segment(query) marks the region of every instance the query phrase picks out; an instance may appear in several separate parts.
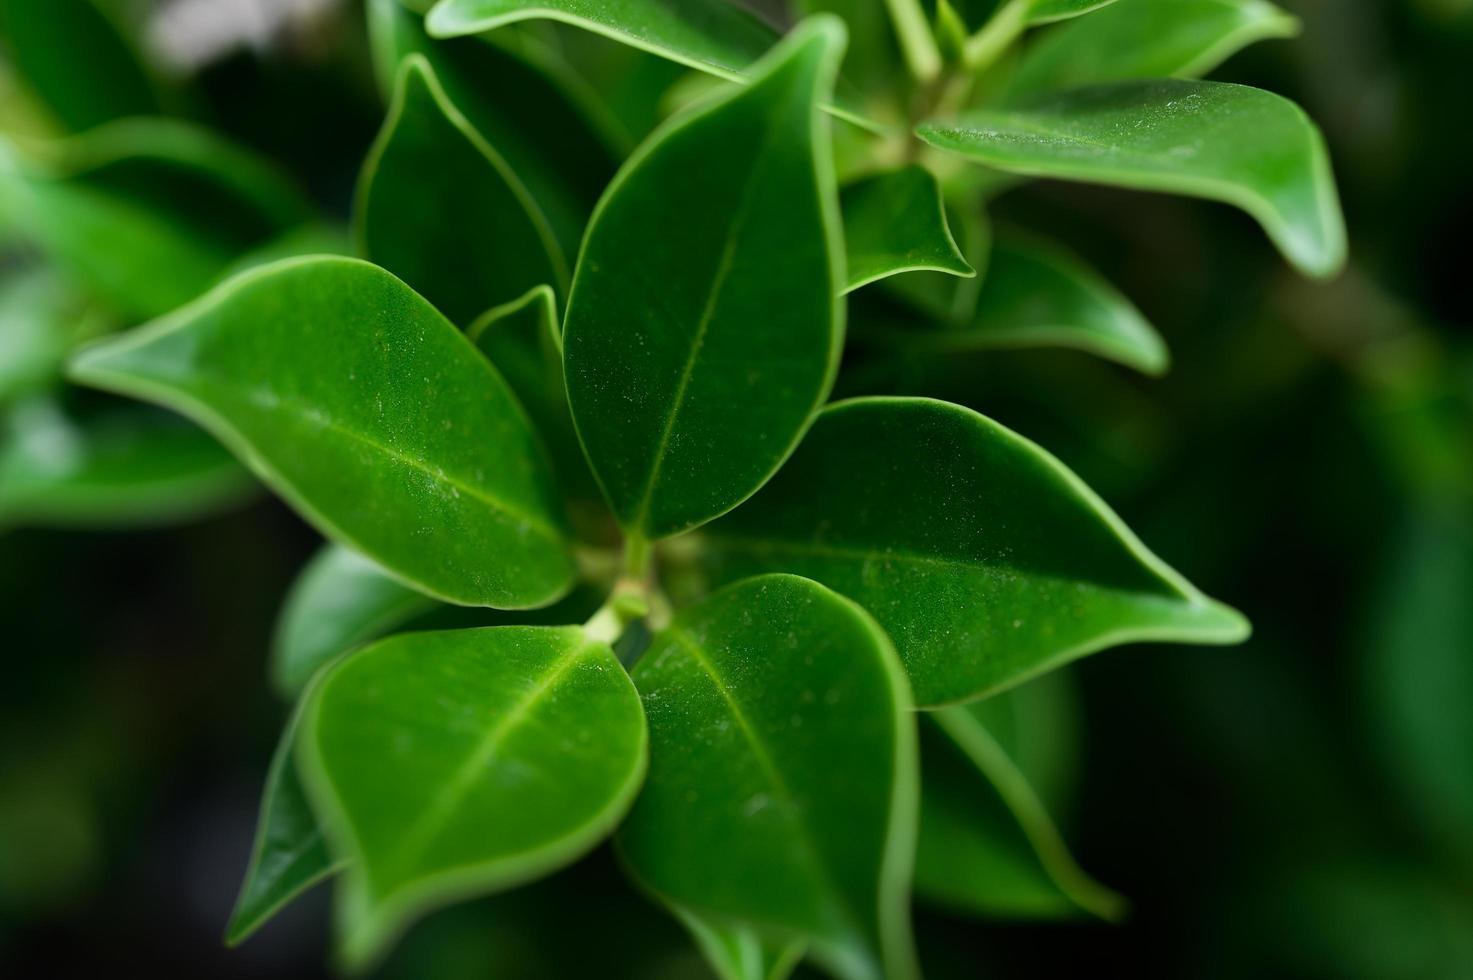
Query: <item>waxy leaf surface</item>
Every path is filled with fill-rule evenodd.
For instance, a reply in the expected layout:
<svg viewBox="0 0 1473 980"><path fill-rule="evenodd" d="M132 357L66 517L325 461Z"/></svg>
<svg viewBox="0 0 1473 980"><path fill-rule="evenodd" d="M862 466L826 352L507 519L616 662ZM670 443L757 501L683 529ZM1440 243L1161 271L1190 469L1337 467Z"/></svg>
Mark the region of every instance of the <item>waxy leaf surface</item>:
<svg viewBox="0 0 1473 980"><path fill-rule="evenodd" d="M233 947L248 938L285 905L306 890L339 870L342 865L333 858L298 775L294 756L301 712L294 711L268 769L252 852L242 887L226 930L226 943Z"/></svg>
<svg viewBox="0 0 1473 980"><path fill-rule="evenodd" d="M1118 0L1034 0L1029 9L1028 24L1041 24L1076 17L1115 4Z"/></svg>
<svg viewBox="0 0 1473 980"><path fill-rule="evenodd" d="M1318 130L1296 105L1270 92L1232 84L1160 78L1095 86L1029 100L1009 109L978 110L955 121L926 122L916 132L926 143L1005 172L1177 193L1222 201L1241 208L1257 220L1292 264L1310 276L1333 276L1345 261L1345 229L1325 147Z"/></svg>
<svg viewBox="0 0 1473 980"><path fill-rule="evenodd" d="M656 638L633 671L649 719L652 762L646 786L617 837L624 857L640 881L666 901L720 930L745 925L757 930L768 943L806 938L814 955L843 978L900 978L914 975L906 906L916 807L915 734L906 681L884 632L860 608L817 584L794 576L764 576L734 585L683 611Z"/></svg>
<svg viewBox="0 0 1473 980"><path fill-rule="evenodd" d="M851 291L871 282L905 272L932 271L968 278L976 274L961 252L948 226L938 182L925 168L914 166L866 178L844 187L841 196L848 273L845 292Z"/></svg>
<svg viewBox="0 0 1473 980"><path fill-rule="evenodd" d="M372 645L338 663L324 676L304 712L298 757L307 790L335 852L347 862L337 905L343 960L354 968L370 966L407 925L426 911L455 900L504 889L548 873L580 856L611 831L637 791L646 763L646 732L638 694L608 645L592 641L577 627L508 627L399 635Z"/></svg>
<svg viewBox="0 0 1473 980"><path fill-rule="evenodd" d="M574 419L593 470L621 523L634 534L655 538L683 531L728 510L757 489L788 455L831 385L842 334L842 245L824 121L814 104L830 88L843 41L839 22L815 17L766 59L753 82L656 133L623 169L594 215L573 285L564 334L567 388Z"/></svg>
<svg viewBox="0 0 1473 980"><path fill-rule="evenodd" d="M1125 80L1170 77L1197 77L1208 73L1240 49L1263 39L1293 37L1299 30L1298 20L1264 0L1127 0L1084 20L1058 27L1028 48L1007 86L1011 96Z"/></svg>
<svg viewBox="0 0 1473 980"><path fill-rule="evenodd" d="M1049 812L1043 787L1033 785L1020 754L1037 748L1054 755L1072 747L1053 744L1034 746L1040 732L1003 730L1010 725L1039 727L1039 714L1046 720L1052 707L1036 690L1059 675L1051 675L986 700L929 714L922 723L923 795L916 872L916 894L938 904L977 915L1010 918L1049 918L1075 916L1082 910L1108 919L1119 915L1123 900L1085 875L1071 857Z"/></svg>
<svg viewBox="0 0 1473 980"><path fill-rule="evenodd" d="M567 264L548 224L516 174L449 101L425 58L414 54L403 62L388 118L364 166L358 192L357 231L363 255L401 278L454 322L465 326L489 307L513 300L540 284L566 284Z"/></svg>
<svg viewBox="0 0 1473 980"><path fill-rule="evenodd" d="M713 573L721 582L765 571L788 571L818 580L860 603L882 623L905 663L919 704L935 705L981 697L1089 653L1115 645L1140 641L1220 643L1240 641L1248 628L1240 615L1204 596L1152 554L1078 478L1036 445L967 408L927 399L866 397L826 408L786 467L760 494L704 533Z"/></svg>
<svg viewBox="0 0 1473 980"><path fill-rule="evenodd" d="M72 361L72 376L85 383L165 404L205 426L321 531L369 557L422 591L453 603L511 608L545 605L566 592L574 574L564 544L561 508L541 445L507 385L460 331L399 280L377 267L354 259L318 257L283 261L241 275L175 314L81 353Z"/></svg>

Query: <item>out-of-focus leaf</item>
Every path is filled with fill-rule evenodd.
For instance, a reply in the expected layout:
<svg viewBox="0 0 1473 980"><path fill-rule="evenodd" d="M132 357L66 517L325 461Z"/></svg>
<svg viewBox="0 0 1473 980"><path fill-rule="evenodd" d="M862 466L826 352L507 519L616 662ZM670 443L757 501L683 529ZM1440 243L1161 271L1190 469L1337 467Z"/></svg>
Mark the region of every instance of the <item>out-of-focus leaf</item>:
<svg viewBox="0 0 1473 980"><path fill-rule="evenodd" d="M1319 131L1296 105L1270 92L1226 83L1165 79L1094 86L1026 101L1011 109L977 110L958 120L923 123L916 132L929 144L1002 171L1176 193L1222 201L1240 207L1258 221L1288 259L1305 274L1318 277L1334 276L1345 262L1345 230L1329 162Z"/></svg>
<svg viewBox="0 0 1473 980"><path fill-rule="evenodd" d="M1015 97L1042 91L1145 78L1204 76L1240 49L1261 40L1292 37L1299 32L1298 20L1265 0L1127 0L1084 20L1058 27L1028 48L1008 84L1008 93Z"/></svg>
<svg viewBox="0 0 1473 980"><path fill-rule="evenodd" d="M5 276L0 282L0 406L24 395L44 389L59 380L62 362L73 345L102 326L96 316L90 316L77 294L54 271L43 267L32 267Z"/></svg>
<svg viewBox="0 0 1473 980"><path fill-rule="evenodd" d="M1077 17L1115 4L1117 0L1033 0L1029 9L1028 24L1040 24Z"/></svg>
<svg viewBox="0 0 1473 980"><path fill-rule="evenodd" d="M419 54L404 59L389 116L365 164L359 184L356 229L364 256L400 277L455 323L465 326L490 306L515 299L540 284L552 283L564 289L568 276L567 263L542 213L517 176L495 150L481 138L444 94L428 62Z"/></svg>
<svg viewBox="0 0 1473 980"><path fill-rule="evenodd" d="M841 203L848 267L846 292L883 278L909 272L932 271L967 278L977 275L950 234L938 182L925 168L914 166L865 178L841 189Z"/></svg>
<svg viewBox="0 0 1473 980"><path fill-rule="evenodd" d="M800 941L768 941L755 929L742 925L718 925L707 921L699 915L677 907L673 910L695 940L705 958L720 980L785 980L802 959L804 947Z"/></svg>
<svg viewBox="0 0 1473 980"><path fill-rule="evenodd" d="M398 279L368 263L346 258L321 257L288 260L242 274L175 314L77 354L70 371L78 381L163 404L193 418L234 450L261 478L328 536L356 549L428 594L463 605L523 608L549 604L568 592L573 576L562 511L543 449L507 384L459 330Z"/></svg>
<svg viewBox="0 0 1473 980"><path fill-rule="evenodd" d="M794 456L762 492L704 532L710 567L719 582L771 571L788 571L818 580L859 602L885 626L907 668L918 703L931 706L981 697L1100 649L1131 642L1232 643L1247 636L1247 624L1238 613L1209 599L1147 549L1114 512L1061 463L1036 445L973 411L949 403L915 398L864 398L836 404L823 411Z"/></svg>

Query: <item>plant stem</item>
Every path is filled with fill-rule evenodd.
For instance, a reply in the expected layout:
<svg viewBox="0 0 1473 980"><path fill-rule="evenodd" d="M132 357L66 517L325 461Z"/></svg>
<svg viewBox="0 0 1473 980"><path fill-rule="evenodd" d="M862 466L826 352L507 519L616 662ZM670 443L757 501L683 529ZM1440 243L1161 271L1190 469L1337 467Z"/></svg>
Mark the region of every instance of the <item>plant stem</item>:
<svg viewBox="0 0 1473 980"><path fill-rule="evenodd" d="M1008 0L993 15L986 24L967 40L963 54L964 61L968 69L975 74L987 70L1016 41L1026 28L1028 15L1034 0Z"/></svg>
<svg viewBox="0 0 1473 980"><path fill-rule="evenodd" d="M921 84L930 84L939 76L942 65L941 55L924 13L917 0L886 0L887 5L899 45L910 72Z"/></svg>

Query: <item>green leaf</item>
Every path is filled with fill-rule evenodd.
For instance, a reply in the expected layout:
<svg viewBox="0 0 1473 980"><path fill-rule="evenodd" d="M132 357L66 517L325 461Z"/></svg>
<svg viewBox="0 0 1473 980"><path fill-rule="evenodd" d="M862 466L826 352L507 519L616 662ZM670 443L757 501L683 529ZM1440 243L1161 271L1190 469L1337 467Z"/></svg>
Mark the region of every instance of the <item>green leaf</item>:
<svg viewBox="0 0 1473 980"><path fill-rule="evenodd" d="M226 944L233 947L248 938L294 898L342 869L342 862L335 861L309 802L297 771L294 756L301 712L298 708L286 726L267 773L252 852L241 889L225 933ZM310 690L303 696L303 705L311 695Z"/></svg>
<svg viewBox="0 0 1473 980"><path fill-rule="evenodd" d="M363 255L402 278L454 322L464 326L490 306L515 299L539 284L554 283L564 289L568 276L566 262L548 224L518 178L447 99L426 59L414 54L404 60L389 115L363 169L358 190L356 225Z"/></svg>
<svg viewBox="0 0 1473 980"><path fill-rule="evenodd" d="M706 531L707 559L718 582L766 571L788 571L817 579L860 603L885 626L907 668L919 704L932 706L989 695L1089 653L1119 644L1144 641L1226 643L1242 640L1248 627L1240 615L1203 595L1147 549L1109 508L1072 473L1037 445L961 406L918 398L864 398L836 404L823 412L792 459L761 494Z"/></svg>
<svg viewBox="0 0 1473 980"><path fill-rule="evenodd" d="M453 37L490 31L508 24L531 19L548 19L567 23L602 35L699 70L735 80L776 41L776 31L737 4L707 0L602 0L593 4L583 0L441 0L430 12L425 23L430 34L436 37Z"/></svg>
<svg viewBox="0 0 1473 980"><path fill-rule="evenodd" d="M1223 83L1163 79L1125 82L1082 89L1028 101L1015 108L976 111L955 122L924 122L916 132L928 144L1006 172L1178 193L1231 203L1257 219L1287 258L1304 273L1321 278L1336 274L1345 261L1345 230L1326 151L1320 133L1297 106L1282 97L1258 89Z"/></svg>
<svg viewBox="0 0 1473 980"><path fill-rule="evenodd" d="M0 279L0 407L19 397L48 387L57 381L66 355L76 341L101 328L96 317L89 317L85 307L73 289L49 268L35 267L18 270Z"/></svg>
<svg viewBox="0 0 1473 980"><path fill-rule="evenodd" d="M1117 0L1032 0L1027 23L1037 25L1072 18L1115 4Z"/></svg>
<svg viewBox="0 0 1473 980"><path fill-rule="evenodd" d="M652 759L647 785L617 836L624 858L641 882L668 903L719 929L748 926L770 943L806 938L814 955L841 977L899 979L915 975L906 907L916 808L915 735L906 681L884 632L860 608L814 583L792 576L769 576L738 583L679 613L669 628L659 634L633 671L649 719Z"/></svg>
<svg viewBox="0 0 1473 980"><path fill-rule="evenodd" d="M757 489L789 454L832 383L842 336L842 246L825 122L814 105L829 89L843 44L843 27L831 17L807 21L760 66L753 81L656 133L626 165L599 205L581 254L565 323L565 367L572 413L593 470L621 523L634 534L656 538L685 530L728 510Z"/></svg>
<svg viewBox="0 0 1473 980"><path fill-rule="evenodd" d="M568 864L609 833L633 799L646 768L646 732L638 694L608 646L591 640L577 627L499 627L397 636L372 645L333 666L305 710L298 756L304 780L335 852L347 860L337 907L344 960L355 969L371 965L410 922L431 909L461 898L508 888Z"/></svg>
<svg viewBox="0 0 1473 980"><path fill-rule="evenodd" d="M123 314L141 319L162 314L200 295L236 258L305 220L309 210L294 188L266 162L202 129L174 120L129 118L60 142L35 146L24 158L0 139L0 209L27 238Z"/></svg>
<svg viewBox="0 0 1473 980"><path fill-rule="evenodd" d="M555 470L564 489L580 501L598 500L598 491L578 441L568 404L562 366L562 342L554 294L548 286L538 286L517 299L488 311L467 329L468 336L499 370L528 412L536 428L550 448Z"/></svg>
<svg viewBox="0 0 1473 980"><path fill-rule="evenodd" d="M132 527L187 520L240 501L255 486L248 473L206 433L151 409L113 407L93 417L73 419L48 400L18 402L5 417L0 439L0 528L17 525L53 527Z"/></svg>
<svg viewBox="0 0 1473 980"><path fill-rule="evenodd" d="M66 127L81 131L123 117L157 113L158 101L154 84L129 40L109 16L92 0L0 0L0 33L8 42L6 54L24 79Z"/></svg>
<svg viewBox="0 0 1473 980"><path fill-rule="evenodd" d="M279 694L295 697L318 670L339 655L387 633L437 605L433 599L401 583L371 561L340 545L325 545L294 580L276 627L271 659L272 679Z"/></svg>
<svg viewBox="0 0 1473 980"><path fill-rule="evenodd" d="M902 169L866 178L844 187L841 198L848 271L846 292L883 278L907 272L934 271L967 278L977 275L952 237L945 214L939 183L927 170L913 164Z"/></svg>
<svg viewBox="0 0 1473 980"><path fill-rule="evenodd" d="M488 38L434 41L425 34L422 21L396 0L369 0L368 20L377 71L387 97L392 91L404 60L417 53L427 59L447 98L484 143L491 145L524 185L553 230L564 256L576 255L589 214L617 167L610 145L618 140L605 133L602 102L595 105L587 84L549 50L525 36L514 38L506 31Z"/></svg>
<svg viewBox="0 0 1473 980"><path fill-rule="evenodd" d="M458 604L518 608L549 604L567 591L574 573L565 546L562 515L542 448L508 386L462 334L406 285L377 267L350 258L320 257L288 260L244 273L186 308L113 341L86 349L72 360L71 375L84 383L157 402L193 418L223 442L322 532L364 554L425 593Z"/></svg>
<svg viewBox="0 0 1473 980"><path fill-rule="evenodd" d="M1070 916L1082 910L1108 920L1119 917L1124 904L1120 897L1090 879L1074 861L1030 778L996 730L1000 706L1021 713L1034 707L1033 689L1053 675L966 707L947 708L929 715L922 727L923 792L916 872L916 893L936 903L973 914L1012 918L1049 918Z"/></svg>
<svg viewBox="0 0 1473 980"><path fill-rule="evenodd" d="M1091 269L1055 248L999 241L992 249L988 273L969 322L948 327L901 329L892 336L907 352L952 355L958 352L1010 348L1060 347L1086 351L1155 376L1164 373L1170 360L1164 341L1131 302Z"/></svg>
<svg viewBox="0 0 1473 980"><path fill-rule="evenodd" d="M1027 49L1007 87L1010 96L1110 82L1163 77L1198 77L1208 73L1240 49L1261 40L1296 36L1300 22L1265 0L1129 0L1086 20L1056 28Z"/></svg>
<svg viewBox="0 0 1473 980"><path fill-rule="evenodd" d="M719 925L707 921L697 914L679 907L671 909L695 940L702 953L720 980L785 980L803 958L804 946L801 942L774 942L766 940L753 928L743 925Z"/></svg>

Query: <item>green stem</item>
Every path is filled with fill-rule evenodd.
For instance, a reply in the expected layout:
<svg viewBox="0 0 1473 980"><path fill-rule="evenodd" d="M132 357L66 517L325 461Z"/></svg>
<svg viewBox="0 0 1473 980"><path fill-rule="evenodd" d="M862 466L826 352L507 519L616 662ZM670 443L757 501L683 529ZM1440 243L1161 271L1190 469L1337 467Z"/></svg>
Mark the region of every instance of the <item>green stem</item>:
<svg viewBox="0 0 1473 980"><path fill-rule="evenodd" d="M943 64L939 49L918 0L886 0L887 5L901 51L912 75L923 84L931 84L939 75Z"/></svg>
<svg viewBox="0 0 1473 980"><path fill-rule="evenodd" d="M984 26L967 40L963 53L964 61L969 70L975 74L986 70L1019 38L1027 26L1028 15L1034 0L1008 0L993 15Z"/></svg>

